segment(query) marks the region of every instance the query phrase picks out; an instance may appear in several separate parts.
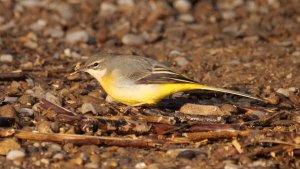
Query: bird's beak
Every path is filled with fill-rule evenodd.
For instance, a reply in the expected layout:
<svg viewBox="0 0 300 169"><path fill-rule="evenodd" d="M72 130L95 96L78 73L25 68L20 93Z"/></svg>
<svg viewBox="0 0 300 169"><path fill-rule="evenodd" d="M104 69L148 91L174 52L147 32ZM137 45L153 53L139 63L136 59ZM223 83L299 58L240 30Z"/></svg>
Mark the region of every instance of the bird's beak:
<svg viewBox="0 0 300 169"><path fill-rule="evenodd" d="M70 75L74 75L81 72L83 72L87 69L85 67L81 67L83 66L79 63L77 64L76 65L74 69L74 73L73 71Z"/></svg>

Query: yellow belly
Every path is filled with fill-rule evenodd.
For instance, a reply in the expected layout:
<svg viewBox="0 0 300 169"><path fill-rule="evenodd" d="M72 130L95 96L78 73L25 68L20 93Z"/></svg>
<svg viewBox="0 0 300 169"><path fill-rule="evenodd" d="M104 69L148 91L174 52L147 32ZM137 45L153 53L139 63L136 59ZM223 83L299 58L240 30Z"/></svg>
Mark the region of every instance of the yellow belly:
<svg viewBox="0 0 300 169"><path fill-rule="evenodd" d="M104 83L102 85L104 89L107 93L109 95L116 100L124 104L128 105L149 104L147 105L155 104L165 97L178 92L189 90L197 89L199 85L195 84L139 84L125 85L121 87L119 86L112 85L108 85Z"/></svg>

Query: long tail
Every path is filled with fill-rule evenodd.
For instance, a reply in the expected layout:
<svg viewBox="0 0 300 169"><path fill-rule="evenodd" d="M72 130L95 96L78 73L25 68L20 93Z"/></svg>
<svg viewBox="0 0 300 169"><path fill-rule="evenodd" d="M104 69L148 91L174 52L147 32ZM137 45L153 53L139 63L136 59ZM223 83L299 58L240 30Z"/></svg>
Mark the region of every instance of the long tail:
<svg viewBox="0 0 300 169"><path fill-rule="evenodd" d="M252 99L264 102L266 102L266 100L253 96L252 96L248 94L243 93L236 91L225 89L213 87L208 86L199 84L197 85L198 87L196 88L202 90L215 91L225 93L236 95Z"/></svg>

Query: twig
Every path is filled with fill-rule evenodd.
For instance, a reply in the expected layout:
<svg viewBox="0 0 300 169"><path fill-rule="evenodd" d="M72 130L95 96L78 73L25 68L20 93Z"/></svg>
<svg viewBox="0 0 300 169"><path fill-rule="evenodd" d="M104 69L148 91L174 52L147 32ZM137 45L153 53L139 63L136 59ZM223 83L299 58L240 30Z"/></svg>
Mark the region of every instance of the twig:
<svg viewBox="0 0 300 169"><path fill-rule="evenodd" d="M12 73L0 73L0 81L13 80L24 80L26 78L26 74L23 72L16 72Z"/></svg>
<svg viewBox="0 0 300 169"><path fill-rule="evenodd" d="M94 136L81 135L71 134L58 134L42 133L23 131L16 131L15 136L20 139L28 140L41 141L45 141L63 143L85 144L89 144L106 145L115 146L136 147L153 147L161 145L157 141L149 139L137 139L121 137L116 137Z"/></svg>
<svg viewBox="0 0 300 169"><path fill-rule="evenodd" d="M246 131L221 131L205 132L187 133L183 133L182 135L190 139L190 140L195 141L205 139L212 139L227 138L231 138L241 136L248 136L254 133L253 132L252 130L248 130Z"/></svg>

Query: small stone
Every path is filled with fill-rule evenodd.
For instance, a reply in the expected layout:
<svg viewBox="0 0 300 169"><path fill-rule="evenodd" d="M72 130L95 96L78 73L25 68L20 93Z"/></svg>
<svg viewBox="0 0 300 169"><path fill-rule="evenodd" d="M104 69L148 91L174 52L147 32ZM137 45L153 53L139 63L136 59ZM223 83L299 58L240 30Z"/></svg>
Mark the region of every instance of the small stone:
<svg viewBox="0 0 300 169"><path fill-rule="evenodd" d="M287 97L289 97L290 93L289 89L287 89L279 88L276 92L281 94Z"/></svg>
<svg viewBox="0 0 300 169"><path fill-rule="evenodd" d="M140 162L136 164L135 167L137 169L142 169L147 168L147 166L144 162Z"/></svg>
<svg viewBox="0 0 300 169"><path fill-rule="evenodd" d="M25 153L23 151L19 150L12 150L8 152L6 158L6 159L11 160L13 160L16 161L14 160L21 161L24 159L25 155Z"/></svg>
<svg viewBox="0 0 300 169"><path fill-rule="evenodd" d="M181 152L177 155L177 158L182 158L191 160L196 157L196 153L194 151L190 150L186 150Z"/></svg>
<svg viewBox="0 0 300 169"><path fill-rule="evenodd" d="M18 97L10 97L8 96L4 98L3 102L12 103L18 101Z"/></svg>
<svg viewBox="0 0 300 169"><path fill-rule="evenodd" d="M180 109L180 112L187 114L194 115L229 115L231 114L227 112L223 112L218 106L206 105L202 105L187 103L188 104L184 104Z"/></svg>
<svg viewBox="0 0 300 169"><path fill-rule="evenodd" d="M113 4L109 2L103 2L100 7L100 15L103 16L110 16L116 12L117 11L117 7Z"/></svg>
<svg viewBox="0 0 300 169"><path fill-rule="evenodd" d="M185 57L181 56L177 57L173 60L175 60L177 65L180 66L184 66L188 64L189 62Z"/></svg>
<svg viewBox="0 0 300 169"><path fill-rule="evenodd" d="M222 12L222 18L226 20L230 19L234 19L236 17L236 13L232 10L230 10Z"/></svg>
<svg viewBox="0 0 300 169"><path fill-rule="evenodd" d="M230 104L225 104L221 106L221 110L230 114L235 113L239 112L238 111L237 107Z"/></svg>
<svg viewBox="0 0 300 169"><path fill-rule="evenodd" d="M61 27L56 27L52 28L46 29L45 34L47 36L49 36L53 38L60 38L64 36L64 32Z"/></svg>
<svg viewBox="0 0 300 169"><path fill-rule="evenodd" d="M24 105L28 105L29 106L34 104L35 100L32 96L28 95L23 95L18 99L19 103L20 103Z"/></svg>
<svg viewBox="0 0 300 169"><path fill-rule="evenodd" d="M51 158L53 159L60 160L64 159L64 155L61 153L57 153Z"/></svg>
<svg viewBox="0 0 300 169"><path fill-rule="evenodd" d="M175 9L182 13L186 13L189 12L192 6L190 1L186 0L176 0L173 5L174 5Z"/></svg>
<svg viewBox="0 0 300 169"><path fill-rule="evenodd" d="M296 51L292 53L292 56L299 57L300 57L300 51Z"/></svg>
<svg viewBox="0 0 300 169"><path fill-rule="evenodd" d="M83 30L79 30L77 31L71 31L67 33L66 38L65 37L66 42L71 44L79 42L87 42L89 38L89 36L87 32Z"/></svg>
<svg viewBox="0 0 300 169"><path fill-rule="evenodd" d="M32 117L34 115L34 111L30 108L21 108L19 111L19 115L20 113L22 117Z"/></svg>
<svg viewBox="0 0 300 169"><path fill-rule="evenodd" d="M250 43L255 44L258 40L259 42L259 36L255 36L257 35L253 36L248 36L243 39L244 41Z"/></svg>
<svg viewBox="0 0 300 169"><path fill-rule="evenodd" d="M47 121L39 121L36 126L38 132L43 133L53 133L52 129L51 128L51 122Z"/></svg>
<svg viewBox="0 0 300 169"><path fill-rule="evenodd" d="M30 25L30 28L34 31L38 31L42 30L46 25L48 23L44 20L40 19L34 23Z"/></svg>
<svg viewBox="0 0 300 169"><path fill-rule="evenodd" d="M84 167L85 168L98 169L99 168L99 164L90 162L90 163L85 164Z"/></svg>
<svg viewBox="0 0 300 169"><path fill-rule="evenodd" d="M10 150L19 149L21 148L20 144L18 142L11 138L6 138L1 141L0 142L0 155L6 155Z"/></svg>
<svg viewBox="0 0 300 169"><path fill-rule="evenodd" d="M169 52L168 56L171 57L177 57L185 55L184 54L184 53L177 50L173 50Z"/></svg>
<svg viewBox="0 0 300 169"><path fill-rule="evenodd" d="M50 102L58 105L61 105L61 101L55 96L51 93L49 92L48 91L45 95L45 99Z"/></svg>
<svg viewBox="0 0 300 169"><path fill-rule="evenodd" d="M88 103L83 103L81 109L81 111L83 114L91 112L96 115L97 113L96 108L92 105L94 104Z"/></svg>
<svg viewBox="0 0 300 169"><path fill-rule="evenodd" d="M3 105L5 106L1 106L0 109L0 117L4 117L15 118L17 113L16 114L16 110L10 105Z"/></svg>
<svg viewBox="0 0 300 169"><path fill-rule="evenodd" d="M0 55L0 62L13 62L13 60L14 60L12 55L10 54L4 54Z"/></svg>
<svg viewBox="0 0 300 169"><path fill-rule="evenodd" d="M117 0L118 5L123 6L134 6L134 1L132 0Z"/></svg>
<svg viewBox="0 0 300 169"><path fill-rule="evenodd" d="M145 43L145 41L144 37L143 37L139 35L129 34L125 34L127 35L124 35L122 39L122 43L124 43L126 45L141 45Z"/></svg>
<svg viewBox="0 0 300 169"><path fill-rule="evenodd" d="M235 164L227 163L224 167L224 169L240 169L240 167L239 166Z"/></svg>
<svg viewBox="0 0 300 169"><path fill-rule="evenodd" d="M194 17L192 16L194 15L188 14L183 14L179 15L179 19L178 17L179 20L187 23L191 23L195 21Z"/></svg>
<svg viewBox="0 0 300 169"><path fill-rule="evenodd" d="M48 149L49 152L56 153L62 151L62 147L58 144L54 144L54 143L50 145Z"/></svg>

